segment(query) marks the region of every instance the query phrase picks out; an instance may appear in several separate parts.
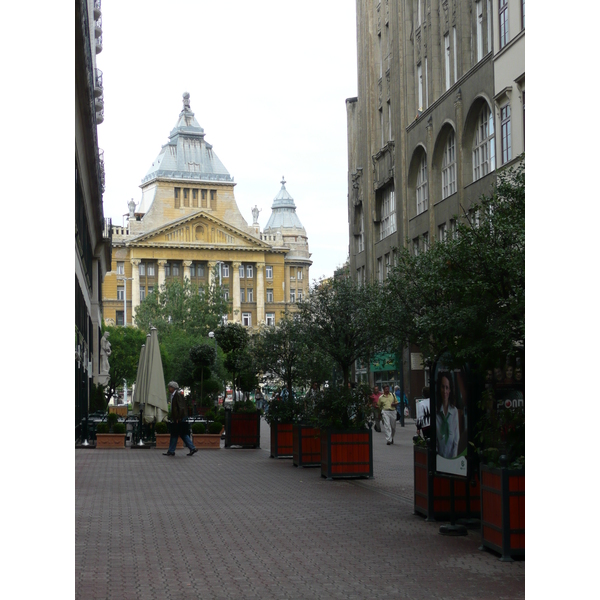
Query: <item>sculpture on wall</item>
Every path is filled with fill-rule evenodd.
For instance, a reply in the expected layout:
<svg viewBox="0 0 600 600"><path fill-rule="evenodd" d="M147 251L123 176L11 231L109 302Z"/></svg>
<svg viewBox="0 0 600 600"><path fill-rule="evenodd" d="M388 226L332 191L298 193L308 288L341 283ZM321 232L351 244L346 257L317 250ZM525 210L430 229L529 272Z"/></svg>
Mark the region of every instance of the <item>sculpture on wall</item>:
<svg viewBox="0 0 600 600"><path fill-rule="evenodd" d="M258 224L258 220L259 214L260 213L262 209L258 209L256 204L254 208L252 208L253 222L253 224Z"/></svg>
<svg viewBox="0 0 600 600"><path fill-rule="evenodd" d="M108 376L110 367L109 363L108 358L111 354L111 345L108 340L109 332L105 332L101 340L100 367L100 375L103 376L105 375Z"/></svg>

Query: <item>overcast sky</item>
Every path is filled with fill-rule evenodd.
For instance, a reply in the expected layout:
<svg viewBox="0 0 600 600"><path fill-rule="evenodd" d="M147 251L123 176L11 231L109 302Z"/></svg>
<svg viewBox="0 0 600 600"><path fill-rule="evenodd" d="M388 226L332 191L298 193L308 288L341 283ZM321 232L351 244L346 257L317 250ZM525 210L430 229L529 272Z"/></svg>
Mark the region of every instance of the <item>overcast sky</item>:
<svg viewBox="0 0 600 600"><path fill-rule="evenodd" d="M129 200L141 201L140 182L166 142L182 108L182 94L189 91L191 107L210 144L237 184L234 189L237 205L248 223L252 222L251 208L256 204L262 211L258 219L262 229L266 224L283 175L307 234L312 255L311 279L328 276L348 258L347 183L347 138L345 100L357 95L355 2L351 0L255 1L173 0L169 3L144 0L102 0L103 51L97 57L97 67L103 71L105 119L98 127L99 145L104 151L106 182L103 213L116 224L122 224Z"/></svg>

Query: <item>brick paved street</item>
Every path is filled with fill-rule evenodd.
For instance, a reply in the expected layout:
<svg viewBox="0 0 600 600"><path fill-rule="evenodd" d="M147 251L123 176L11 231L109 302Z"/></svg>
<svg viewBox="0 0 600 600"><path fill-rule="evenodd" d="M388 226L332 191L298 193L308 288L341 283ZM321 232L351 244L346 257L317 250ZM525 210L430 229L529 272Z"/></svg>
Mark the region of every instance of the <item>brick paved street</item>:
<svg viewBox="0 0 600 600"><path fill-rule="evenodd" d="M189 458L181 449L173 459L156 449L76 450L76 596L77 600L214 599L377 599L381 598L509 600L525 598L525 562L502 563L497 555L479 550L480 531L469 531L468 537L445 537L438 533L440 523L429 523L412 512L413 473L412 452L413 422L409 420L406 427L397 429L395 444L387 447L383 434L374 433L374 479L326 481L318 468L297 469L290 459L269 459L269 427L263 420L261 434L261 449L234 449L204 450Z"/></svg>

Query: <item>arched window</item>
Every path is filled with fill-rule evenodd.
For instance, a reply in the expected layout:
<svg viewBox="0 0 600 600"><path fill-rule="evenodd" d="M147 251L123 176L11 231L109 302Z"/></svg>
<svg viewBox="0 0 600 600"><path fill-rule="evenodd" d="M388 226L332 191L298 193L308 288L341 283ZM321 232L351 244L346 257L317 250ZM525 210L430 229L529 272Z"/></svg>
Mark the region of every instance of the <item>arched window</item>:
<svg viewBox="0 0 600 600"><path fill-rule="evenodd" d="M448 136L444 151L442 165L442 199L444 199L456 192L456 162L455 139L455 135L453 130Z"/></svg>
<svg viewBox="0 0 600 600"><path fill-rule="evenodd" d="M493 115L486 103L484 103L479 114L473 144L473 180L475 181L483 177L495 169L494 123L493 120Z"/></svg>
<svg viewBox="0 0 600 600"><path fill-rule="evenodd" d="M427 167L427 156L423 152L420 164L417 177L416 195L417 205L417 215L422 213L428 209L428 190Z"/></svg>

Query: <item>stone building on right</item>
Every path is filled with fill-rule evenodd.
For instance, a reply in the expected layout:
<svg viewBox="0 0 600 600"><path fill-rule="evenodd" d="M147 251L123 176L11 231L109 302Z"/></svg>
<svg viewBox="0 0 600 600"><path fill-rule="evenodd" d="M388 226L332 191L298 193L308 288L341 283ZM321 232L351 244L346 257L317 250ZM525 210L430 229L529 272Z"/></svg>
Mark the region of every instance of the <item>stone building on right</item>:
<svg viewBox="0 0 600 600"><path fill-rule="evenodd" d="M426 251L432 242L454 234L458 219L468 218L473 204L490 191L499 170L521 159L525 143L525 15L524 0L357 0L358 96L346 100L348 132L348 209L350 244L350 273L358 282L384 281L395 260L395 248L408 247L414 254ZM407 348L395 371L382 373L358 364L355 372L358 380L366 380L370 369L370 383L386 382L403 386L411 402L429 382L416 348Z"/></svg>

